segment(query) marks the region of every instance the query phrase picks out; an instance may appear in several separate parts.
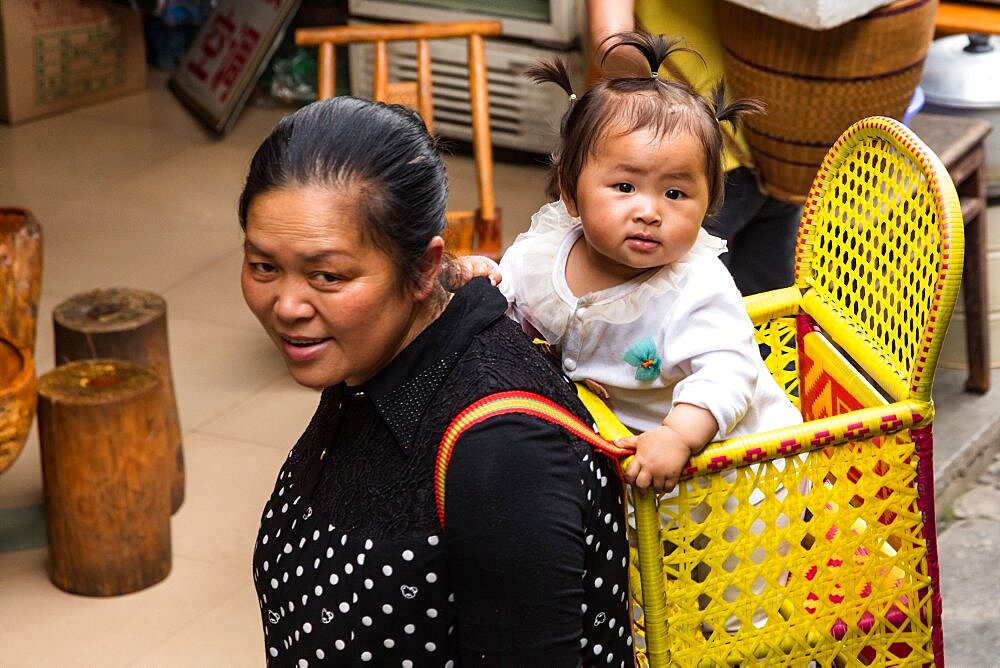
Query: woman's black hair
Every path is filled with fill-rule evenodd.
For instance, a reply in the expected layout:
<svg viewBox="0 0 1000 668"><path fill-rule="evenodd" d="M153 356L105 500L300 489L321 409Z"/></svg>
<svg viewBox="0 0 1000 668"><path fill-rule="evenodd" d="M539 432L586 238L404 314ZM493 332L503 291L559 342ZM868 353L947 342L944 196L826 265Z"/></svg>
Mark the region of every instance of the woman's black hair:
<svg viewBox="0 0 1000 668"><path fill-rule="evenodd" d="M614 49L631 46L639 51L650 70L629 76L600 81L578 98L574 92L565 63L558 59L538 63L525 73L537 83L551 82L559 85L569 96L570 104L561 121L559 147L552 156L553 180L561 196L575 199L578 179L587 160L591 158L603 140L609 136L629 133L648 128L661 137L680 131L690 132L699 140L705 152L706 174L709 190L708 214L716 213L721 207L724 191L724 174L722 158L724 139L720 124L725 121L735 126L742 114L763 112L763 104L753 99L727 101L724 87L720 81L708 101L685 83L659 77L657 71L673 54L684 51L696 53L683 45L683 40L638 32L626 32L609 36L600 46L610 43L604 51L604 60Z"/></svg>
<svg viewBox="0 0 1000 668"><path fill-rule="evenodd" d="M444 163L420 116L405 107L341 96L310 104L283 118L258 148L253 157L239 202L240 226L246 231L248 211L257 195L281 189L301 187L338 189L355 188L361 206L362 234L391 257L401 280L415 286L420 276L419 266L430 240L444 232L448 185Z"/></svg>

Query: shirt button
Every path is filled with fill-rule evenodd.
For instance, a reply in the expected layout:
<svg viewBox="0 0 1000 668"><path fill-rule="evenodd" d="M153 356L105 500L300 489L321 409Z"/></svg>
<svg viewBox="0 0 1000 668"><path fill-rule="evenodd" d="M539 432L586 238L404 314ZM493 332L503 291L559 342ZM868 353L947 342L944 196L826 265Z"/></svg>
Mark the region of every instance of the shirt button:
<svg viewBox="0 0 1000 668"><path fill-rule="evenodd" d="M574 371L577 367L576 361L572 358L566 358L563 362L564 368L568 371Z"/></svg>
<svg viewBox="0 0 1000 668"><path fill-rule="evenodd" d="M586 314L588 309L586 306L581 306L576 309L576 315L577 317L582 319Z"/></svg>

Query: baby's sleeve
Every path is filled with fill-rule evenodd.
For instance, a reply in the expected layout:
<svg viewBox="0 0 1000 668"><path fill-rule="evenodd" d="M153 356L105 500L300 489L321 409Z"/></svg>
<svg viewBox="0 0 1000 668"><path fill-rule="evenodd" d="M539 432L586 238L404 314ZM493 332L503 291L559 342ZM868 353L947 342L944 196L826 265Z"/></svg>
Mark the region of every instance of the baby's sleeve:
<svg viewBox="0 0 1000 668"><path fill-rule="evenodd" d="M708 410L715 417L719 427L716 439L725 438L748 412L759 375L759 350L753 336L753 327L744 307L742 297L724 266L717 262L707 262L697 277L686 285L676 308L665 325L669 363L683 376L674 387L673 404L688 403Z"/></svg>

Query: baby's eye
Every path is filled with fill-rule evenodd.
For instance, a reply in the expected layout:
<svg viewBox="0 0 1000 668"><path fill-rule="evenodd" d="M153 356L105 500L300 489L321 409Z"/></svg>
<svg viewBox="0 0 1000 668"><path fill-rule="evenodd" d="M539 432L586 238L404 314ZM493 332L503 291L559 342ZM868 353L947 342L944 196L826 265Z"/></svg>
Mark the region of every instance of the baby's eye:
<svg viewBox="0 0 1000 668"><path fill-rule="evenodd" d="M681 191L676 189L671 189L666 191L665 195L668 199L675 200L680 199L685 194Z"/></svg>
<svg viewBox="0 0 1000 668"><path fill-rule="evenodd" d="M620 183L615 185L616 189L620 192L625 193L630 193L634 192L634 186L629 183Z"/></svg>

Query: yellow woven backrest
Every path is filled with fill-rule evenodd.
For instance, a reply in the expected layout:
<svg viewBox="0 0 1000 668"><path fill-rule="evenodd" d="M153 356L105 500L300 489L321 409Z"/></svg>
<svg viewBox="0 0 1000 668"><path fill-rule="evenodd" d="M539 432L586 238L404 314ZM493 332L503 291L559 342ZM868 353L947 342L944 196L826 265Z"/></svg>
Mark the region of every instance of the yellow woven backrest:
<svg viewBox="0 0 1000 668"><path fill-rule="evenodd" d="M640 665L724 666L729 665L930 665L943 663L934 520L930 390L938 352L956 299L963 254L962 224L954 188L937 158L902 125L889 119L871 118L853 125L831 150L814 182L798 236L796 285L745 299L770 372L804 414L804 424L712 444L692 459L675 496L633 496L637 549L631 559L637 658ZM608 410L585 396L604 437L620 437L623 428Z"/></svg>
<svg viewBox="0 0 1000 668"><path fill-rule="evenodd" d="M805 204L796 251L796 286L806 290L802 306L894 399L913 398L929 399L935 365L960 281L963 249L960 207L948 174L936 156L907 128L893 119L876 117L861 120L843 134L825 158Z"/></svg>

